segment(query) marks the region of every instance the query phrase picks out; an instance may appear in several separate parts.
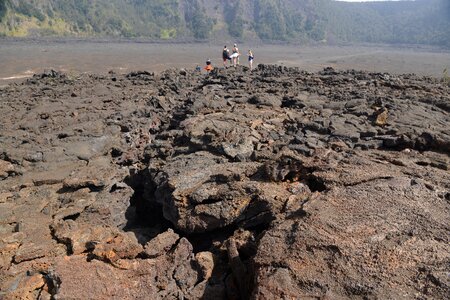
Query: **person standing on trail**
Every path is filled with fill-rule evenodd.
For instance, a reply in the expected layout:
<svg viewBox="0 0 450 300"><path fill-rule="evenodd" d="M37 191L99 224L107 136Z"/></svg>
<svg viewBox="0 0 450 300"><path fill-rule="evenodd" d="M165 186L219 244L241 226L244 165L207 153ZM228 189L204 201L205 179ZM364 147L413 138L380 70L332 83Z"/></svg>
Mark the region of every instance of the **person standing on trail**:
<svg viewBox="0 0 450 300"><path fill-rule="evenodd" d="M226 64L227 62L230 58L230 52L226 45L225 44L222 55L224 67L226 68Z"/></svg>
<svg viewBox="0 0 450 300"><path fill-rule="evenodd" d="M252 52L250 48L248 51L248 57L249 67L251 71L253 68L253 63L254 57Z"/></svg>
<svg viewBox="0 0 450 300"><path fill-rule="evenodd" d="M232 49L232 55L234 56L233 60L233 64L236 68L236 64L240 65L239 64L239 57L240 55L239 50L237 46L237 44L234 44L233 48Z"/></svg>

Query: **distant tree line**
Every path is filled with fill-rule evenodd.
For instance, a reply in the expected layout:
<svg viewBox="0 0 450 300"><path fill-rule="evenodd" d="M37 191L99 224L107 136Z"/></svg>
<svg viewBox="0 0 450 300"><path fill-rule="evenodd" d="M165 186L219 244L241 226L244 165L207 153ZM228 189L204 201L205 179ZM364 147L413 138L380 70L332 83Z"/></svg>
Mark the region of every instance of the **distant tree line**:
<svg viewBox="0 0 450 300"><path fill-rule="evenodd" d="M407 43L428 44L450 46L450 0L421 0L413 1L350 3L327 0L210 0L206 2L201 0L19 0L0 0L0 34L9 35L32 23L34 29L45 28L44 34L61 34L61 30L65 35L145 37L160 39L173 39L184 37L199 39L207 39L215 34L215 24L219 28L226 28L230 36L239 39L244 39L249 36L268 41L272 40L303 42L314 41L337 42ZM64 25L57 28L55 24Z"/></svg>
<svg viewBox="0 0 450 300"><path fill-rule="evenodd" d="M3 19L6 14L7 10L6 4L6 0L0 0L0 22Z"/></svg>
<svg viewBox="0 0 450 300"><path fill-rule="evenodd" d="M185 10L184 17L186 21L187 26L193 34L195 38L200 39L207 39L211 33L213 25L213 20L207 15L206 11L200 4L198 0L186 0L187 5Z"/></svg>
<svg viewBox="0 0 450 300"><path fill-rule="evenodd" d="M331 9L322 10L327 19L327 32L335 39L339 41L350 41L384 43L423 44L432 44L437 45L450 46L450 1L446 0L416 0L418 1L395 2L376 2L360 4L352 3L334 2L329 4Z"/></svg>

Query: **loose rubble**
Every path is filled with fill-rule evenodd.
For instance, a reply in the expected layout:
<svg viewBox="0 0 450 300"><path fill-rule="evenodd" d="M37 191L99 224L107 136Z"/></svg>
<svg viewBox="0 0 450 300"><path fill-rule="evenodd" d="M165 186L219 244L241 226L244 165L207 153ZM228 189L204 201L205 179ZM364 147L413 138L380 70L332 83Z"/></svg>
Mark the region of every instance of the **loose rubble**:
<svg viewBox="0 0 450 300"><path fill-rule="evenodd" d="M446 298L450 291L449 273L450 159L450 88L438 79L410 74L398 76L360 71L338 71L328 68L318 73L271 65L260 65L252 73L245 67L215 70L207 75L187 70L168 70L162 73L134 72L125 75L117 74L72 76L53 71L37 75L20 84L11 84L0 91L0 299L285 299L302 298L405 299Z"/></svg>

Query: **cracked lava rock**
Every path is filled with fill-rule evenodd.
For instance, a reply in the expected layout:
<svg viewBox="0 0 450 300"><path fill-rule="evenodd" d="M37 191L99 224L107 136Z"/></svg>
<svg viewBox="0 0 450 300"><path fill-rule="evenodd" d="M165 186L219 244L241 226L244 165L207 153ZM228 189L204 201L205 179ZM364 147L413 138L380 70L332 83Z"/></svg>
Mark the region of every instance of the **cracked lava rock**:
<svg viewBox="0 0 450 300"><path fill-rule="evenodd" d="M168 70L157 75L147 72L133 72L129 74L83 75L75 77L52 71L39 74L20 84L12 84L0 90L0 299L443 299L449 296L450 138L450 87L436 78L326 69L316 74L280 66L260 65L251 73L247 68L217 69L208 75L186 70Z"/></svg>

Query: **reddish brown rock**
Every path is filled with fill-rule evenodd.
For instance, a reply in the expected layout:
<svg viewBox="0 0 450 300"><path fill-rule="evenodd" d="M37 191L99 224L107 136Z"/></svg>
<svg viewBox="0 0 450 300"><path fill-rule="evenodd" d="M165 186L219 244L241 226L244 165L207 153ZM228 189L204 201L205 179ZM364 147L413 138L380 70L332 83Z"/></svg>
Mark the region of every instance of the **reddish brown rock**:
<svg viewBox="0 0 450 300"><path fill-rule="evenodd" d="M201 279L205 281L209 280L211 278L214 267L214 257L212 253L210 252L200 252L195 255L195 258L200 268L201 272Z"/></svg>
<svg viewBox="0 0 450 300"><path fill-rule="evenodd" d="M169 230L156 236L156 237L149 241L145 246L145 253L148 257L152 258L163 255L173 248L180 238L178 234L174 233L173 229L169 229Z"/></svg>
<svg viewBox="0 0 450 300"><path fill-rule="evenodd" d="M449 88L436 79L407 75L387 75L360 71L337 71L329 68L320 73L308 73L295 68L261 65L251 73L241 66L234 69L217 69L206 77L189 70L170 70L157 74L134 72L127 75L114 74L67 76L54 71L0 89L1 136L0 165L0 298L49 299L248 299L251 295L258 299L326 298L330 299L445 298L449 293L448 274L449 164L450 143Z"/></svg>
<svg viewBox="0 0 450 300"><path fill-rule="evenodd" d="M303 206L304 216L300 216L284 222L268 231L261 240L256 258L257 274L256 280L257 285L253 295L254 299L288 297L329 297L335 299L354 297L375 297L414 298L417 294L430 293L444 297L446 291L445 282L441 279L449 257L444 248L448 227L446 220L449 212L447 203L424 185L404 177L394 177L390 179L376 179L347 187L337 187L309 201ZM417 283L424 274L432 274L436 280ZM429 224L432 224L433 231L429 230Z"/></svg>
<svg viewBox="0 0 450 300"><path fill-rule="evenodd" d="M14 166L9 162L2 160L0 160L0 179L2 179L8 177L14 170Z"/></svg>

